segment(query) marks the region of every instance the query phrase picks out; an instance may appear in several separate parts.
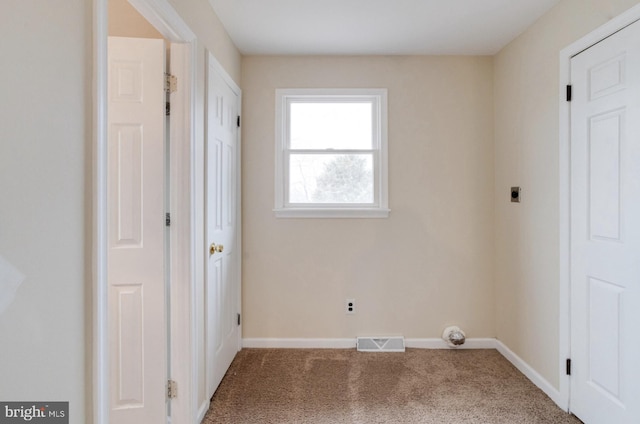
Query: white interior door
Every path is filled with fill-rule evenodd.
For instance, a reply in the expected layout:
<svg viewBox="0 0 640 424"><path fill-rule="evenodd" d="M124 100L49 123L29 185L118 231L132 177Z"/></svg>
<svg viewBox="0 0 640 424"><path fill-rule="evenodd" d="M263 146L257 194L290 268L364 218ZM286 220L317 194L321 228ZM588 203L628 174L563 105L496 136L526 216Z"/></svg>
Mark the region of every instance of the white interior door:
<svg viewBox="0 0 640 424"><path fill-rule="evenodd" d="M571 62L571 77L573 89L571 108L571 345L572 366L570 410L587 424L611 423L622 424L640 423L640 23L635 23L574 57Z"/></svg>
<svg viewBox="0 0 640 424"><path fill-rule="evenodd" d="M137 39L110 37L108 48L109 66L108 111L108 268L110 422L116 424L160 423L166 421L167 343L165 304L164 245L165 224L164 217L164 81L165 49L163 40Z"/></svg>
<svg viewBox="0 0 640 424"><path fill-rule="evenodd" d="M238 303L239 281L237 239L237 212L238 128L237 122L239 101L237 95L220 74L216 67L209 63L207 75L206 194L207 267L206 288L206 347L207 391L209 397L213 395L238 350Z"/></svg>

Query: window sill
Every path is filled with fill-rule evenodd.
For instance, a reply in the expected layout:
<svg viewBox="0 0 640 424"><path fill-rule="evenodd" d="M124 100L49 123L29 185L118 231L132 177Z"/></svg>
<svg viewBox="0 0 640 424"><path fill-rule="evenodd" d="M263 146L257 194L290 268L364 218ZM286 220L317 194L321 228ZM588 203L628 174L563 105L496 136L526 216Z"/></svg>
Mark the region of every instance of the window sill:
<svg viewBox="0 0 640 424"><path fill-rule="evenodd" d="M279 209L274 209L274 211L276 218L388 218L391 209L382 208L370 209L365 208L357 209L340 209L318 208L281 208Z"/></svg>

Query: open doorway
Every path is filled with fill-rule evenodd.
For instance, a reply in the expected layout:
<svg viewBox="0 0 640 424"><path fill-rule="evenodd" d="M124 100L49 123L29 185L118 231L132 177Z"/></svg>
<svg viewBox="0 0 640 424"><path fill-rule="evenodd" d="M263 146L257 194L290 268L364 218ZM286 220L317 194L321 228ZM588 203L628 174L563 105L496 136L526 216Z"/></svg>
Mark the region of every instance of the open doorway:
<svg viewBox="0 0 640 424"><path fill-rule="evenodd" d="M171 300L170 263L170 235L164 218L169 209L169 124L165 104L170 90L165 90L165 76L170 68L170 43L125 0L109 0L107 137L108 141L108 245L107 252L109 367L110 395L110 421L125 424L137 422L161 422L171 415L171 401L165 394L165 385L170 379L170 304Z"/></svg>
<svg viewBox="0 0 640 424"><path fill-rule="evenodd" d="M191 261L194 240L190 217L193 209L191 179L192 169L191 154L193 142L194 66L195 36L166 0L95 0L95 77L96 85L95 134L94 323L94 423L159 422L193 422L196 410L192 395L195 385L194 335L192 314L193 268ZM112 102L137 106L154 97L155 130L133 116L134 112L125 108L116 113ZM170 71L180 83L169 85L169 93L165 94L165 71ZM142 252L144 247L155 246L154 253L142 259L135 257L137 251ZM114 66L110 41L117 41L120 56ZM147 63L127 54L137 48L140 56L155 56ZM145 282L146 274L153 274L154 290ZM166 116L166 100L170 100L173 107L172 115ZM149 86L155 87L153 95L143 92ZM180 387L180 397L175 397L175 387ZM170 218L174 218L175 225L167 226ZM137 266L139 275L130 276Z"/></svg>

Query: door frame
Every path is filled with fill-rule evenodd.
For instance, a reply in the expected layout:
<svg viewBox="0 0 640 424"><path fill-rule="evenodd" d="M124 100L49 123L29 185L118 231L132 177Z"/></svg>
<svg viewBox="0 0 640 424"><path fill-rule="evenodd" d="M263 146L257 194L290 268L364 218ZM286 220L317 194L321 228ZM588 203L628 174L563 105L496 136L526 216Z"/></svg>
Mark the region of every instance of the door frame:
<svg viewBox="0 0 640 424"><path fill-rule="evenodd" d="M570 148L571 138L571 115L570 104L566 99L566 86L571 84L571 58L635 22L640 20L640 4L622 13L560 51L559 122L559 253L560 257L559 276L559 377L559 399L555 402L569 413L571 407L570 376L566 375L566 360L571 358L571 310L570 306L571 300L571 237L570 229L571 223L571 154Z"/></svg>
<svg viewBox="0 0 640 424"><path fill-rule="evenodd" d="M172 331L171 346L171 378L179 382L179 396L172 400L172 417L181 423L194 423L197 399L197 361L195 301L195 288L198 276L195 249L198 215L196 207L197 162L196 158L198 99L198 46L196 36L167 0L128 0L169 42L183 44L186 48L179 67L185 73L178 103L184 106L175 109L180 125L171 129L172 135L179 135L185 143L170 143L170 204L173 221L170 228L171 276L172 284L169 328L189 328L189 331ZM108 0L93 0L93 119L92 170L93 174L92 219L92 335L91 367L92 377L92 416L94 424L109 424L109 377L107 285L107 122L107 79Z"/></svg>

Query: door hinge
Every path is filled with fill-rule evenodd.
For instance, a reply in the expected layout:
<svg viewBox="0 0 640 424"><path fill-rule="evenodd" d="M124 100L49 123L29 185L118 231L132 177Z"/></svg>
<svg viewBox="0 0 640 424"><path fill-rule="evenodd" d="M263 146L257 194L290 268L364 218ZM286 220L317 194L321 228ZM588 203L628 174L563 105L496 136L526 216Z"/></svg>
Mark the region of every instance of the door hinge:
<svg viewBox="0 0 640 424"><path fill-rule="evenodd" d="M566 100L567 102L571 102L572 100L572 87L571 85L567 85L566 88Z"/></svg>
<svg viewBox="0 0 640 424"><path fill-rule="evenodd" d="M165 116L170 116L170 111L171 107L170 106L170 102L165 102Z"/></svg>
<svg viewBox="0 0 640 424"><path fill-rule="evenodd" d="M165 92L170 94L176 91L177 91L177 85L178 81L176 76L166 73L165 76Z"/></svg>
<svg viewBox="0 0 640 424"><path fill-rule="evenodd" d="M566 375L571 375L571 359L567 359L566 362Z"/></svg>
<svg viewBox="0 0 640 424"><path fill-rule="evenodd" d="M165 216L165 224L168 228L171 224L171 218L170 213L166 213Z"/></svg>
<svg viewBox="0 0 640 424"><path fill-rule="evenodd" d="M172 399L177 397L177 383L173 380L168 380L167 387L167 398Z"/></svg>
<svg viewBox="0 0 640 424"><path fill-rule="evenodd" d="M241 119L239 115L237 117L237 127L240 128L241 124Z"/></svg>
<svg viewBox="0 0 640 424"><path fill-rule="evenodd" d="M237 325L240 326L241 324L241 315L239 312L237 315Z"/></svg>

